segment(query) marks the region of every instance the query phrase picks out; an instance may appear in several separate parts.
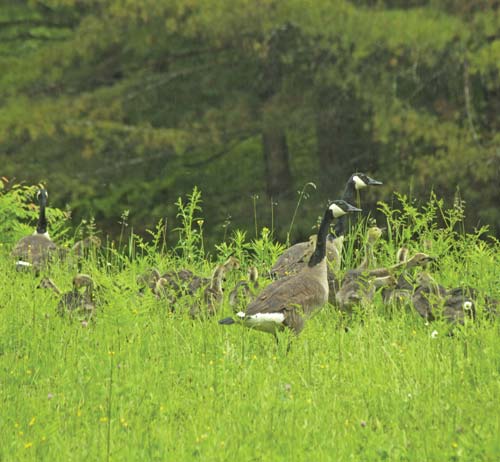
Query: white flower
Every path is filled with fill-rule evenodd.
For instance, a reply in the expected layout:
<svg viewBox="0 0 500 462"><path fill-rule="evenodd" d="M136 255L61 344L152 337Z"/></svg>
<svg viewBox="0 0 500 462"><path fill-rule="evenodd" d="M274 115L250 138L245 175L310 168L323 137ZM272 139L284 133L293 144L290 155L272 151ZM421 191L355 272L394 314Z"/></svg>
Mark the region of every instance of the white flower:
<svg viewBox="0 0 500 462"><path fill-rule="evenodd" d="M437 330L433 330L431 334L431 338L437 338L438 334L438 331Z"/></svg>

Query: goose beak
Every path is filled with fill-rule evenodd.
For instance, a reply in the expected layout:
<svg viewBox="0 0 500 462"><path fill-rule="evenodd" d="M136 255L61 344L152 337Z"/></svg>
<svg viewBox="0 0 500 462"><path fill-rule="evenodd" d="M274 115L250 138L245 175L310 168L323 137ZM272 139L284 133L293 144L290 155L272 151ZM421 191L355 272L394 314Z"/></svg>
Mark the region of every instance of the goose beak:
<svg viewBox="0 0 500 462"><path fill-rule="evenodd" d="M363 210L361 209L356 207L348 203L345 204L347 204L347 208L346 212L360 212Z"/></svg>
<svg viewBox="0 0 500 462"><path fill-rule="evenodd" d="M366 180L367 180L366 184L370 186L384 185L383 184L382 182L369 177L367 177Z"/></svg>

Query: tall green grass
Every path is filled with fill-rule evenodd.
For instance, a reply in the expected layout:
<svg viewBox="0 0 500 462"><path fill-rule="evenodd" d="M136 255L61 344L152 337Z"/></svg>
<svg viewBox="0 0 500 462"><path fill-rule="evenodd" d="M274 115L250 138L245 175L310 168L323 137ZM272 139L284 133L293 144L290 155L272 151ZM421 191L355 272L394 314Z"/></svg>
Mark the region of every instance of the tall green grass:
<svg viewBox="0 0 500 462"><path fill-rule="evenodd" d="M273 461L347 460L378 461L498 461L500 456L500 322L485 320L480 311L478 320L453 329L439 321L428 326L412 309L395 310L383 305L380 297L345 326L346 322L333 307L327 306L308 323L287 354L285 341L277 345L272 336L236 326L219 326L216 320L190 320L187 313L194 297L186 297L173 307L149 294L139 298L136 277L151 265L164 270L185 267L208 276L216 263L235 253L243 264L240 273L228 276L227 287L244 275L247 265L256 264L263 275L283 248L271 240L272 230L261 229L257 238L249 240L240 231L217 247L217 255L210 261L204 258L201 213L192 197L181 218L185 240L175 249L166 249L162 222L152 232L151 243L132 235L120 246L109 243L103 251L83 262L81 271L91 274L98 284L101 304L95 320L86 326L56 315L57 299L52 293L36 288L39 278L15 271L9 255L10 244L1 247L0 328L0 461L44 460ZM435 197L422 210L402 196L397 211L382 204L388 233L376 250L381 265L394 261L397 246L408 245L413 251L425 249L439 258L439 266L432 270L439 282L448 286L471 285L493 296L500 297L500 245L484 231L466 235L460 227L460 209L446 210ZM360 221L346 245L345 267L355 266L363 256L356 250L368 224ZM69 289L75 270L67 265L53 265L48 273L64 291Z"/></svg>

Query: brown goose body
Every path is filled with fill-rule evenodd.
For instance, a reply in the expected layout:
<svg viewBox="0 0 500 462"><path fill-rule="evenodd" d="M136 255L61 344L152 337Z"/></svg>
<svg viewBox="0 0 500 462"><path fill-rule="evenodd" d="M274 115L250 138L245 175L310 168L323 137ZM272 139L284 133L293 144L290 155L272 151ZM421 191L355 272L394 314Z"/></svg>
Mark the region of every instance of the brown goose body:
<svg viewBox="0 0 500 462"><path fill-rule="evenodd" d="M201 315L208 316L213 316L220 310L224 299L223 286L223 281L227 273L231 271L239 268L239 261L233 257L229 257L229 259L223 264L217 266L213 273L208 286L203 291L202 304L196 303L190 308L190 317L195 318Z"/></svg>
<svg viewBox="0 0 500 462"><path fill-rule="evenodd" d="M417 286L412 296L412 303L416 311L425 319L429 321L434 321L440 317L447 322L463 324L468 316L470 318L475 318L475 303L476 293L470 289L456 288L449 290L437 283L428 273L422 272L417 277Z"/></svg>
<svg viewBox="0 0 500 462"><path fill-rule="evenodd" d="M283 278L267 286L246 308L245 315L247 319L245 325L267 332L274 333L278 324L291 329L297 334L304 328L304 319L327 302L329 289L327 279L327 270L326 259L311 268L307 266L297 274ZM270 322L264 322L267 317Z"/></svg>
<svg viewBox="0 0 500 462"><path fill-rule="evenodd" d="M248 271L248 280L241 280L237 282L234 289L230 292L229 297L229 304L234 308L239 307L245 305L254 298L254 294L255 294L259 287L258 275L258 271L256 267L250 267Z"/></svg>
<svg viewBox="0 0 500 462"><path fill-rule="evenodd" d="M336 301L341 311L350 311L354 304L370 302L373 298L376 289L382 287L392 290L397 286L397 281L394 276L395 271L403 269L426 265L430 261L435 259L423 253L417 253L410 259L401 262L389 267L382 267L374 269L359 269L349 270L344 277L340 290L336 293Z"/></svg>
<svg viewBox="0 0 500 462"><path fill-rule="evenodd" d="M299 273L307 264L315 249L316 236L313 236L309 241L298 243L286 250L277 260L271 269L271 275L274 279L278 279ZM343 237L335 239L333 236L329 235L327 241L327 259L330 263L332 268L336 271L340 268L341 254L342 245L343 241Z"/></svg>
<svg viewBox="0 0 500 462"><path fill-rule="evenodd" d="M95 304L93 298L93 280L89 275L83 274L77 274L73 279L73 289L70 291L63 294L57 306L57 312L62 316L68 314L71 316L81 316L89 320L95 312ZM83 287L84 291L80 291Z"/></svg>
<svg viewBox="0 0 500 462"><path fill-rule="evenodd" d="M24 266L28 267L32 266L37 270L41 269L49 264L53 256L55 256L58 249L57 245L52 241L48 235L44 234L32 234L34 235L27 236L18 241L11 253L12 257L18 259L17 266L20 270Z"/></svg>

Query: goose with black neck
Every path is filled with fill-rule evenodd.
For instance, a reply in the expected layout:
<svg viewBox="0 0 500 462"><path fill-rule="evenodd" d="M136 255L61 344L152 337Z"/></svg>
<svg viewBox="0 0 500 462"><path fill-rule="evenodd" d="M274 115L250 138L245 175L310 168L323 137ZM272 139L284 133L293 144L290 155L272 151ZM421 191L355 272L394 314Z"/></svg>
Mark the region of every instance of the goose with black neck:
<svg viewBox="0 0 500 462"><path fill-rule="evenodd" d="M359 212L359 209L342 200L336 200L326 210L320 225L314 251L305 266L296 274L288 276L273 282L269 285L247 306L246 310L236 314L236 319L231 317L220 320L219 324L232 324L236 322L241 322L244 326L276 335L277 331L286 328L291 329L295 334L299 334L303 328L305 320L327 302L329 290L327 276L326 251L329 226L332 221L348 213Z"/></svg>

